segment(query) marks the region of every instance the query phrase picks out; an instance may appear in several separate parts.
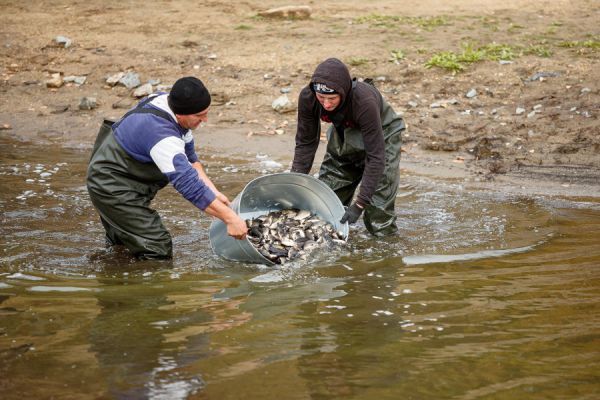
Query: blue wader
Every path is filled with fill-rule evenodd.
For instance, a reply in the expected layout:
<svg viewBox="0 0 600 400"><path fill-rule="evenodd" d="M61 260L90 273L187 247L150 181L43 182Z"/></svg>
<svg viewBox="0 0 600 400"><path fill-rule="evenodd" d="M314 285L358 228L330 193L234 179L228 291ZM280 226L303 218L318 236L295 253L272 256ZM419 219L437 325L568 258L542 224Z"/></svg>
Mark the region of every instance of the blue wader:
<svg viewBox="0 0 600 400"><path fill-rule="evenodd" d="M154 163L142 163L129 156L116 140L113 131L113 122L105 120L100 130L95 143L88 169L87 186L91 201L99 213L105 232L108 245L124 245L138 258L170 258L172 254L172 239L156 210L150 208L150 204L159 190L168 185L168 179ZM137 107L126 114L122 119L133 113L151 113L170 119L167 113L153 108L141 108L146 102L142 102Z"/></svg>
<svg viewBox="0 0 600 400"><path fill-rule="evenodd" d="M364 216L364 222L368 231L375 236L383 236L395 233L397 229L394 207L399 181L399 167L401 147L401 133L406 128L402 118L398 116L384 99L381 116L385 146L385 168L383 174L371 199L371 203L365 207ZM319 172L319 179L328 185L336 194L344 205L349 205L360 182L364 171L366 154L362 135L360 130L356 128L345 128L343 142L332 123L327 132L328 143L326 153Z"/></svg>

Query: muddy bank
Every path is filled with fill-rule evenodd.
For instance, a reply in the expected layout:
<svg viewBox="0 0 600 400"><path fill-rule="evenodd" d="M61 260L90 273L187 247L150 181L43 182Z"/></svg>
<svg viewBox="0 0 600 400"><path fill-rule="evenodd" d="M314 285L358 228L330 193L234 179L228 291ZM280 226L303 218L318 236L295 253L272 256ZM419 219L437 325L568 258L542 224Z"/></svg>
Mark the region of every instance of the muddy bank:
<svg viewBox="0 0 600 400"><path fill-rule="evenodd" d="M527 3L460 0L451 9L430 0L415 8L404 2L382 0L370 5L354 0L343 4L312 4L309 19L268 19L258 14L270 5L252 1L235 5L217 0L199 7L193 2L134 5L109 1L100 6L82 3L8 2L3 6L0 57L0 135L47 146L89 149L103 118L116 119L143 94L142 87L164 91L181 75L199 75L215 95L209 123L195 134L200 153L209 158L211 152L244 159L265 152L286 167L291 159L294 145L295 111L279 114L271 108L272 101L284 93L293 103L317 64L326 57L337 56L349 65L354 76L374 79L377 87L407 122L402 167L409 172L500 190L563 195L597 196L600 171L600 67L600 29L597 24L600 6L592 1ZM135 74L140 82L111 82L117 74Z"/></svg>

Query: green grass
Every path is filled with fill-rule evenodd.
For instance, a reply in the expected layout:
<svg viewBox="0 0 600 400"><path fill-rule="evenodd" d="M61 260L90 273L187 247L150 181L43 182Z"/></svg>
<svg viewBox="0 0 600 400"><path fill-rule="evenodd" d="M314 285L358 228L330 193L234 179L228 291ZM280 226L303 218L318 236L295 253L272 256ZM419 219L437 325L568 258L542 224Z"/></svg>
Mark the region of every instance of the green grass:
<svg viewBox="0 0 600 400"><path fill-rule="evenodd" d="M385 15L374 13L358 17L353 20L354 23L359 24L367 23L373 26L376 26L388 28L394 28L401 24L406 24L415 25L426 30L432 30L437 27L450 24L447 18L443 16L431 17L411 17L391 15Z"/></svg>
<svg viewBox="0 0 600 400"><path fill-rule="evenodd" d="M349 65L354 66L358 66L363 65L369 63L370 60L368 58L358 57L353 57L348 61Z"/></svg>
<svg viewBox="0 0 600 400"><path fill-rule="evenodd" d="M405 58L405 53L400 49L393 49L395 50L391 50L390 55L389 61L397 64L402 60Z"/></svg>
<svg viewBox="0 0 600 400"><path fill-rule="evenodd" d="M524 49L523 53L529 55L534 55L547 58L552 56L553 52L547 47L543 45L530 45Z"/></svg>
<svg viewBox="0 0 600 400"><path fill-rule="evenodd" d="M458 53L447 51L436 53L424 64L426 68L438 67L456 73L465 70L467 66L473 63L488 60L488 61L507 60L515 59L515 47L504 44L491 43L480 47L476 47L472 44L467 44L462 45L462 52Z"/></svg>
<svg viewBox="0 0 600 400"><path fill-rule="evenodd" d="M581 48L600 49L600 40L588 40L584 41L566 41L558 43L559 48L560 47L569 48Z"/></svg>
<svg viewBox="0 0 600 400"><path fill-rule="evenodd" d="M450 71L454 73L459 72L465 69L464 64L459 61L459 55L451 51L444 51L446 52L435 53L425 64L426 68L438 67Z"/></svg>
<svg viewBox="0 0 600 400"><path fill-rule="evenodd" d="M234 30L249 30L253 29L253 27L249 25L243 24L242 24L235 26Z"/></svg>
<svg viewBox="0 0 600 400"><path fill-rule="evenodd" d="M503 44L492 43L481 47L482 50L485 54L485 59L494 61L503 60L513 60L516 56L515 51L515 47L509 45Z"/></svg>

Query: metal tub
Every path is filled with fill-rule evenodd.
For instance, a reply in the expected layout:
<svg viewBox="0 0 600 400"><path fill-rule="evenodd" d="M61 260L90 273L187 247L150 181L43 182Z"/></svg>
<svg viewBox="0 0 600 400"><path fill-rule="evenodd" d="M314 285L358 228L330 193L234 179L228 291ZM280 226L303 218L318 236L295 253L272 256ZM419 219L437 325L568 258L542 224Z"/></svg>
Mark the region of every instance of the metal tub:
<svg viewBox="0 0 600 400"><path fill-rule="evenodd" d="M347 238L348 234L348 224L339 222L345 211L343 205L335 194L327 185L310 175L295 173L277 173L259 177L249 182L232 202L231 208L245 220L257 217L273 211L292 208L307 210L330 223ZM221 220L215 219L211 225L209 235L211 247L217 255L230 260L273 265L271 261L261 255L248 239L236 240L228 235L226 226Z"/></svg>

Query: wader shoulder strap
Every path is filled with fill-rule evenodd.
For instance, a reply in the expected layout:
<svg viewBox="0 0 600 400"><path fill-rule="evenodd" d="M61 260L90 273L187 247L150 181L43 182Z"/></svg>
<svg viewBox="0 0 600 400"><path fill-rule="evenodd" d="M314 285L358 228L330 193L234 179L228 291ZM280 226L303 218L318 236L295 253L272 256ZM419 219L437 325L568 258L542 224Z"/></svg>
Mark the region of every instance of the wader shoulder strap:
<svg viewBox="0 0 600 400"><path fill-rule="evenodd" d="M148 97L144 100L139 103L135 108L129 111L117 122L113 125L113 129L117 128L118 126L124 119L133 114L142 114L146 113L153 114L168 120L172 121L170 114L162 110L151 107L149 108L144 108L144 106L152 100L156 96L151 96L153 97Z"/></svg>
<svg viewBox="0 0 600 400"><path fill-rule="evenodd" d="M109 134L127 117L135 113L148 113L153 114L168 120L172 121L171 115L162 110L154 108L144 108L144 106L156 96L149 96L138 104L135 108L127 112L120 120L116 122L109 120L105 119L103 122L95 141L92 152L92 157Z"/></svg>

